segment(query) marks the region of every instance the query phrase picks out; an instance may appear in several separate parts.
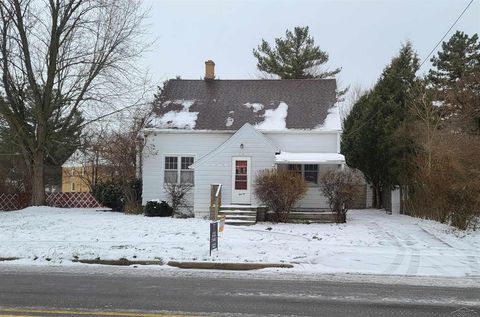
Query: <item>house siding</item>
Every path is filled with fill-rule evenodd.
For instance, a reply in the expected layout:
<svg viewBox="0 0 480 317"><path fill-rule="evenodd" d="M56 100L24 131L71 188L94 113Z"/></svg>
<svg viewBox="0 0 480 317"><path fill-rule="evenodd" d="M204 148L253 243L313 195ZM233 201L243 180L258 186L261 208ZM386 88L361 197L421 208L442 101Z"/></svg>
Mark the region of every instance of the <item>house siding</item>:
<svg viewBox="0 0 480 317"><path fill-rule="evenodd" d="M268 132L264 134L282 149L282 151L291 152L301 152L310 153L314 152L325 153L337 153L338 143L338 137L339 133L335 132L329 133L300 133L296 132L290 133L281 132L283 133ZM322 194L318 185L312 185L310 184L305 195L296 206L296 210L302 211L315 210L324 210L329 208L328 202ZM332 167L335 165L325 164L323 167ZM322 167L321 165L320 170L321 172Z"/></svg>
<svg viewBox="0 0 480 317"><path fill-rule="evenodd" d="M264 132L265 139L251 127L241 129L235 134L226 132L210 133L196 133L173 132L152 134L146 135L146 150L143 157L143 204L152 199L169 200L163 189L164 181L164 157L169 154L182 155L194 155L196 163L206 155L218 148L216 152L204 162L195 167L195 184L194 188L188 197L189 204L194 210L196 217L208 217L210 204L210 184L222 184L222 201L224 205L232 203L232 157L251 157L251 179L253 184L258 171L274 167L275 163L275 148L288 152L314 152L337 153L338 133L315 133ZM328 204L320 192L318 186L311 186L304 197L298 205L299 210L320 210L328 208ZM260 205L251 189L251 205ZM242 150L240 144L245 144Z"/></svg>
<svg viewBox="0 0 480 317"><path fill-rule="evenodd" d="M267 132L263 134L270 139L273 143L277 144L282 151L291 152L309 152L332 153L337 153L337 133L315 133L309 134L308 132L304 133L283 133Z"/></svg>
<svg viewBox="0 0 480 317"><path fill-rule="evenodd" d="M266 139L262 138L253 128L242 128L238 133L233 136L224 147L207 161L199 166L195 170L195 186L194 209L196 217L207 217L209 213L210 201L210 184L222 184L222 204L227 205L232 203L232 157L251 157L251 168L250 170L252 183L254 183L255 176L258 172L267 168L273 168L275 161L275 151ZM256 199L251 188L251 205L258 205L259 203ZM239 148L243 144L243 149Z"/></svg>
<svg viewBox="0 0 480 317"><path fill-rule="evenodd" d="M295 207L295 211L318 211L325 210L329 209L329 205L327 200L321 192L319 184L308 183L307 191L304 197L299 201ZM340 168L338 164L321 164L319 168L318 182L322 173L328 170ZM277 169L288 169L288 164L280 164Z"/></svg>
<svg viewBox="0 0 480 317"><path fill-rule="evenodd" d="M143 188L142 203L146 204L147 201L157 199L169 201L167 196L163 189L164 185L164 157L169 154L182 155L190 155L194 156L196 161L215 149L232 135L231 133L197 133L193 134L187 133L159 133L158 135L150 134L146 136L146 146L143 155L143 173L142 177L143 183ZM193 205L193 199L194 191L192 191L187 199L189 201L189 205Z"/></svg>

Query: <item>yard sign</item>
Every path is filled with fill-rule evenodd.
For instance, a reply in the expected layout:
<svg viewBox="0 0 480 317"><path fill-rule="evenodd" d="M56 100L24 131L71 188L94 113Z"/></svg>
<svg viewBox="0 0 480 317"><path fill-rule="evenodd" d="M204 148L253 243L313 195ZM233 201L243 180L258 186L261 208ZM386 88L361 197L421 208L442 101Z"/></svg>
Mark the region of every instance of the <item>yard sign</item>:
<svg viewBox="0 0 480 317"><path fill-rule="evenodd" d="M217 249L218 251L218 223L216 222L212 222L214 223L210 223L210 255L211 257L211 252L213 249Z"/></svg>

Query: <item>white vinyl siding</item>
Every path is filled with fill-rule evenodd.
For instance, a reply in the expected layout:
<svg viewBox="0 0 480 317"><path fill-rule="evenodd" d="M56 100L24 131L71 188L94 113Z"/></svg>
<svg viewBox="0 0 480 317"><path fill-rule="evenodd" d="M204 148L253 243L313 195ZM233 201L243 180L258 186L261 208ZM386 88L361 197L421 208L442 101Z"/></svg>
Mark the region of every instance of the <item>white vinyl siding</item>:
<svg viewBox="0 0 480 317"><path fill-rule="evenodd" d="M337 133L315 133L309 134L308 132L304 133L271 132L267 132L263 134L277 145L282 151L287 152L312 153L316 152L321 153L337 153Z"/></svg>
<svg viewBox="0 0 480 317"><path fill-rule="evenodd" d="M261 136L258 132L251 128L245 129L241 129L223 146L220 151L215 153L209 160L195 168L195 201L194 205L195 215L208 216L210 204L210 184L222 184L222 204L227 205L232 203L232 157L250 157L251 165L250 169L252 186L255 186L255 178L259 171L269 168L273 168L275 163L275 151L271 146L266 139ZM260 203L255 197L252 190L251 197L251 205L259 205ZM240 147L243 143L243 148Z"/></svg>
<svg viewBox="0 0 480 317"><path fill-rule="evenodd" d="M146 144L143 156L143 170L142 174L143 186L142 204L146 204L147 201L156 199L168 201L168 197L164 190L164 183L165 175L164 171L165 161L165 157L169 156L192 157L197 161L204 156L216 148L231 136L231 133L197 133L193 134L189 133L159 133L155 135L151 134L146 136ZM187 195L188 205L192 207L193 205L194 189ZM177 164L181 164L180 160Z"/></svg>
<svg viewBox="0 0 480 317"><path fill-rule="evenodd" d="M210 199L210 184L222 183L222 204L230 204L232 197L232 157L251 157L251 174L253 187L257 173L261 170L275 167L275 151L269 143L256 131L252 129L245 129L236 134L226 132L210 133L212 132L176 133L171 131L154 134L149 134L146 138L146 148L143 159L143 205L149 200L158 199L168 201L168 197L164 190L165 172L165 158L171 156L177 157L176 179L185 181L192 178L195 186L187 196L189 206L194 207L195 217L205 217L209 215ZM287 152L337 152L337 133L288 133L264 132L264 136L280 149ZM318 185L310 184L306 195L298 205L299 209L322 209L328 207L319 190ZM187 167L188 162L184 161L182 167L182 157L194 157L194 162L198 162L205 156L217 148L222 149L199 166L193 171ZM251 205L258 205L252 190ZM320 165L318 172L319 176L327 165ZM243 148L239 147L243 143Z"/></svg>

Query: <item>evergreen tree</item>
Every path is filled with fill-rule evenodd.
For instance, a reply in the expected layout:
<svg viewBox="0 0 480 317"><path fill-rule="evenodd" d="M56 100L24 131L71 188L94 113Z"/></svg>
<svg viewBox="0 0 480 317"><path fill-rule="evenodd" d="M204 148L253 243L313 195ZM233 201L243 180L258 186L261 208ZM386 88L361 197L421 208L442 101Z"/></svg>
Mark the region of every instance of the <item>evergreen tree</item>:
<svg viewBox="0 0 480 317"><path fill-rule="evenodd" d="M47 143L44 148L45 152L44 162L45 168L45 184L48 186L61 184L61 166L78 147L84 119L77 109L72 119L67 123L57 108L47 121L47 125L51 142ZM16 130L10 127L0 113L0 154L5 153L4 157L0 157L0 161L3 166L2 170L10 174L9 179L14 179L17 183L18 188L27 191L31 189L29 178L23 177L32 174L28 161L22 160L22 138L20 138ZM22 115L23 117L24 133L28 135L34 135L37 122L32 112L33 108L27 107L26 111ZM0 96L0 103L6 103L6 101ZM61 100L55 99L55 102L64 103ZM26 91L25 96L31 94Z"/></svg>
<svg viewBox="0 0 480 317"><path fill-rule="evenodd" d="M344 123L344 131L342 137L342 152L345 156L347 164L362 171L375 190L374 203L375 207L381 207L381 191L390 189L395 185L401 185L406 183L412 170L411 158L415 153L415 144L409 136L408 129L409 115L408 102L418 82L415 74L419 67L418 58L409 42L401 48L399 53L385 69L374 88L356 102Z"/></svg>
<svg viewBox="0 0 480 317"><path fill-rule="evenodd" d="M456 128L470 132L480 133L480 42L476 33L471 37L462 32L458 31L447 42L443 42L441 51L431 59L434 68L429 71L428 78L432 88L435 92L435 100L442 102L443 113L450 123L456 124Z"/></svg>
<svg viewBox="0 0 480 317"><path fill-rule="evenodd" d="M279 76L282 79L295 79L326 78L333 77L341 71L339 67L331 71L321 70L320 67L329 61L328 54L315 45L314 40L309 34L309 27L295 27L293 32L286 30L286 39L278 38L275 39L275 47L272 48L268 42L262 39L262 44L258 46L258 50L253 49L253 55L258 59L257 68L261 71Z"/></svg>

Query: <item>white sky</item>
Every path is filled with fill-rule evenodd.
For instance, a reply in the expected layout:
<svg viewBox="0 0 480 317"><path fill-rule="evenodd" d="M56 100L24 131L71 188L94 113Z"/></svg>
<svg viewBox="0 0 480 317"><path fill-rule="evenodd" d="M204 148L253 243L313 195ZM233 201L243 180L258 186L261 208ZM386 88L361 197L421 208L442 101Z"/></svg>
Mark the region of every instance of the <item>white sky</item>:
<svg viewBox="0 0 480 317"><path fill-rule="evenodd" d="M357 1L353 0L335 1L275 1L271 0L245 1L144 0L149 10L148 30L156 41L150 52L146 54L144 61L154 81L159 84L164 80L179 75L185 79L203 79L205 59L215 60L217 79L256 79L260 73L256 70L256 60L252 54L252 49L257 47L263 38L272 43L275 37L284 37L286 29L292 29L296 26L309 26L316 43L331 56L327 68L342 67L339 82L341 86L359 85L366 89L374 83L385 66L398 51L402 42L410 40L422 60L440 39L470 0L425 0ZM474 2L445 40L457 29L469 34L480 33L480 0ZM431 63L426 63L421 71L427 70Z"/></svg>

